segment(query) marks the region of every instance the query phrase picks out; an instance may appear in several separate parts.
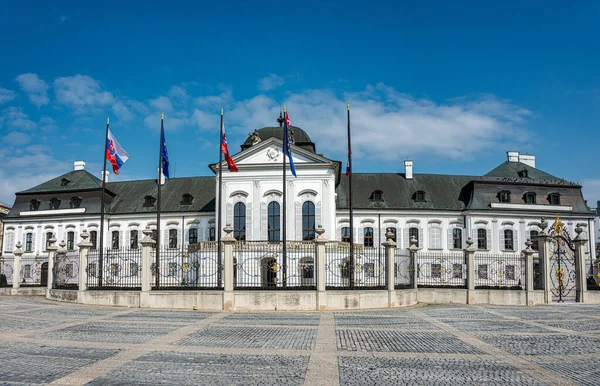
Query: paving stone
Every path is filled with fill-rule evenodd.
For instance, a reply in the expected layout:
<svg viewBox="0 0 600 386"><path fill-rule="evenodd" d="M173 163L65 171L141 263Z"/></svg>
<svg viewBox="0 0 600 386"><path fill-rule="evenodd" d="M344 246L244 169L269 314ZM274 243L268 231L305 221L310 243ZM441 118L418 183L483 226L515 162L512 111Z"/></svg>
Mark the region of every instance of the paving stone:
<svg viewBox="0 0 600 386"><path fill-rule="evenodd" d="M143 343L159 336L165 335L176 329L184 325L162 324L143 324L137 323L135 324L121 323L91 322L50 332L45 334L45 338L63 340L94 342L127 343Z"/></svg>
<svg viewBox="0 0 600 386"><path fill-rule="evenodd" d="M600 358L578 359L573 359L563 356L558 360L547 360L533 359L540 365L550 371L558 373L583 385L596 386L600 383Z"/></svg>
<svg viewBox="0 0 600 386"><path fill-rule="evenodd" d="M499 348L516 355L570 355L600 353L600 338L593 338L561 334L516 335L500 334L484 334L480 333L476 336L482 340Z"/></svg>
<svg viewBox="0 0 600 386"><path fill-rule="evenodd" d="M583 332L590 331L600 331L600 319L590 319L586 320L580 320L558 321L539 321L539 323L550 326L573 331L579 331Z"/></svg>
<svg viewBox="0 0 600 386"><path fill-rule="evenodd" d="M492 313L480 307L460 307L444 306L434 307L430 306L428 307L424 307L418 310L433 318L450 319L502 319L502 317Z"/></svg>
<svg viewBox="0 0 600 386"><path fill-rule="evenodd" d="M317 326L319 323L320 315L316 313L311 314L281 313L234 313L223 318L219 323L226 324L277 325L284 325Z"/></svg>
<svg viewBox="0 0 600 386"><path fill-rule="evenodd" d="M339 357L340 385L422 385L541 385L543 384L520 371L497 360L485 359L465 359L445 358L441 359L425 358L385 358L363 357Z"/></svg>
<svg viewBox="0 0 600 386"><path fill-rule="evenodd" d="M494 332L518 332L541 333L552 333L552 331L544 328L521 322L512 320L442 320L443 322L460 331L471 331Z"/></svg>
<svg viewBox="0 0 600 386"><path fill-rule="evenodd" d="M111 320L142 321L178 322L193 323L202 320L215 314L209 312L187 311L164 310L143 310L126 314L122 314L111 317Z"/></svg>
<svg viewBox="0 0 600 386"><path fill-rule="evenodd" d="M438 328L426 321L417 318L385 316L379 317L357 317L353 315L337 315L336 313L335 318L337 328L345 328L354 327L358 328L383 329L389 328L400 329L411 329L429 330L436 329Z"/></svg>
<svg viewBox="0 0 600 386"><path fill-rule="evenodd" d="M190 346L213 347L238 348L256 348L308 350L314 347L316 336L316 328L306 329L283 328L267 327L241 327L219 326L213 326L196 332L181 340L177 345Z"/></svg>
<svg viewBox="0 0 600 386"><path fill-rule="evenodd" d="M32 330L32 334L35 334L35 330L50 327L65 322L58 321L54 319L36 319L20 317L20 315L16 314L4 314L0 316L0 332L8 333L13 332L21 332L27 330Z"/></svg>
<svg viewBox="0 0 600 386"><path fill-rule="evenodd" d="M377 330L348 330L338 329L336 332L338 350L347 351L403 352L431 353L481 354L481 351L467 344L450 334L443 332L409 332Z"/></svg>
<svg viewBox="0 0 600 386"><path fill-rule="evenodd" d="M235 355L164 352L151 352L93 381L88 385L152 385L156 384L183 385L303 385L308 361L308 356L250 355Z"/></svg>

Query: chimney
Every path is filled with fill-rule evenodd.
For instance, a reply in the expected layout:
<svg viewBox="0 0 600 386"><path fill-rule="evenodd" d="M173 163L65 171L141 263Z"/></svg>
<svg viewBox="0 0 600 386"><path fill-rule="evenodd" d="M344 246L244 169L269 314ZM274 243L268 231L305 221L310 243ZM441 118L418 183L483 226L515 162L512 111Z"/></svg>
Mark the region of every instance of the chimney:
<svg viewBox="0 0 600 386"><path fill-rule="evenodd" d="M519 162L519 152L512 151L509 151L507 152L508 162Z"/></svg>
<svg viewBox="0 0 600 386"><path fill-rule="evenodd" d="M158 170L160 174L160 184L163 185L164 185L166 180L164 175L160 167Z"/></svg>
<svg viewBox="0 0 600 386"><path fill-rule="evenodd" d="M110 172L107 170L102 172L103 178L104 181L107 182L109 181L109 176Z"/></svg>
<svg viewBox="0 0 600 386"><path fill-rule="evenodd" d="M84 170L85 168L86 162L84 161L74 161L74 169L75 171L80 170Z"/></svg>
<svg viewBox="0 0 600 386"><path fill-rule="evenodd" d="M533 168L535 168L535 155L525 154L519 154L519 162L523 163Z"/></svg>
<svg viewBox="0 0 600 386"><path fill-rule="evenodd" d="M405 170L405 177L408 181L408 179L413 179L413 161L411 160L406 160L405 162L404 160Z"/></svg>

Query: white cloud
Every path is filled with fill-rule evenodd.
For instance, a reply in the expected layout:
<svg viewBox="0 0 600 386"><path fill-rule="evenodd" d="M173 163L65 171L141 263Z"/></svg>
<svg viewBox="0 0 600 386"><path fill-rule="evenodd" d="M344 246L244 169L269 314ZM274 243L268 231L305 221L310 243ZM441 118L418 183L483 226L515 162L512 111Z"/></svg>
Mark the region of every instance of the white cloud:
<svg viewBox="0 0 600 386"><path fill-rule="evenodd" d="M13 91L6 89L0 87L0 105L11 101L15 99L16 95Z"/></svg>
<svg viewBox="0 0 600 386"><path fill-rule="evenodd" d="M9 129L16 130L22 130L31 131L36 128L36 124L31 120L27 114L23 113L21 108L14 107L10 107L4 110L2 119L4 123Z"/></svg>
<svg viewBox="0 0 600 386"><path fill-rule="evenodd" d="M183 88L179 86L172 86L168 94L170 97L184 101L187 101L189 98L187 91Z"/></svg>
<svg viewBox="0 0 600 386"><path fill-rule="evenodd" d="M156 109L162 112L172 112L173 110L173 106L171 102L168 97L163 96L161 96L150 101L150 105Z"/></svg>
<svg viewBox="0 0 600 386"><path fill-rule="evenodd" d="M27 134L22 132L17 132L13 131L3 137L2 142L5 146L18 146L23 145L29 142L31 137Z"/></svg>
<svg viewBox="0 0 600 386"><path fill-rule="evenodd" d="M279 87L283 85L285 82L284 78L281 77L275 74L271 73L267 77L263 78L260 79L258 83L258 89L261 91L269 91Z"/></svg>
<svg viewBox="0 0 600 386"><path fill-rule="evenodd" d="M100 107L113 104L115 99L111 93L103 90L98 82L89 75L78 75L67 77L60 77L54 80L54 85L55 91L58 102L74 109L77 113L81 113Z"/></svg>
<svg viewBox="0 0 600 386"><path fill-rule="evenodd" d="M15 78L15 81L18 82L22 90L27 93L30 100L34 105L39 106L45 105L49 103L49 98L47 92L49 88L48 84L44 80L40 79L38 75L33 73L26 73L20 75Z"/></svg>
<svg viewBox="0 0 600 386"><path fill-rule="evenodd" d="M584 197L587 201L589 206L593 208L597 207L597 201L600 201L600 179L584 179L581 183Z"/></svg>
<svg viewBox="0 0 600 386"><path fill-rule="evenodd" d="M123 121L129 121L133 119L134 115L130 110L125 104L123 101L117 100L112 106L112 110L113 112L117 117L118 118Z"/></svg>

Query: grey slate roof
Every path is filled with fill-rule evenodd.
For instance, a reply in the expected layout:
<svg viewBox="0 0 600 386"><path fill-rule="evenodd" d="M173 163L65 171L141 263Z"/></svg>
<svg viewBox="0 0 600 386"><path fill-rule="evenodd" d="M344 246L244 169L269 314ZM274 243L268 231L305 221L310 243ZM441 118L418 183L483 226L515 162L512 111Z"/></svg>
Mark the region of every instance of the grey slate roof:
<svg viewBox="0 0 600 386"><path fill-rule="evenodd" d="M294 140L294 144L297 146L313 152L313 154L316 150L315 145L312 141L308 135L303 129L294 126L290 126L289 129L293 132ZM257 131L261 140L265 140L269 138L274 137L283 140L283 127L265 127L258 130ZM246 140L241 146L242 151L252 146L251 135Z"/></svg>
<svg viewBox="0 0 600 386"><path fill-rule="evenodd" d="M161 212L215 212L215 177L185 177L168 179L161 188ZM113 214L144 213L152 213L156 211L156 206L144 207L144 197L148 195L157 198L158 191L156 179L148 180L127 181L107 183L107 189L113 192L116 196L110 205L109 212ZM191 205L181 205L182 196L187 193L194 197Z"/></svg>
<svg viewBox="0 0 600 386"><path fill-rule="evenodd" d="M54 192L76 191L93 189L97 188L101 188L102 182L101 180L85 170L75 170L67 173L24 191L18 193L31 193ZM63 179L69 181L68 184L63 186Z"/></svg>
<svg viewBox="0 0 600 386"><path fill-rule="evenodd" d="M544 180L545 181L552 181L559 182L564 180L520 162L512 162L506 161L489 172L484 175L484 177L495 177L518 178L522 178L519 174L521 171L526 170L528 175L527 179L538 181Z"/></svg>
<svg viewBox="0 0 600 386"><path fill-rule="evenodd" d="M413 174L413 179L407 180L404 174L384 173L354 173L352 181L353 189L353 208L358 209L372 209L376 208L387 209L414 209L463 210L468 202L468 193L465 189L469 182L478 177L448 175L426 174ZM341 209L349 209L348 190L349 177L343 175L336 191L337 195L337 207ZM370 198L374 189L383 191L383 202L373 202ZM425 191L425 202L415 202L412 195L419 190Z"/></svg>

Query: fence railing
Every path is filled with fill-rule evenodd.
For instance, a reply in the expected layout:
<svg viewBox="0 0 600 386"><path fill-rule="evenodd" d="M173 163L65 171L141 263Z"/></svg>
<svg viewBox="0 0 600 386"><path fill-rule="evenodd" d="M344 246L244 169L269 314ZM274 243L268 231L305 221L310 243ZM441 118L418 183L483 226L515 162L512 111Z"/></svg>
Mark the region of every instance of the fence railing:
<svg viewBox="0 0 600 386"><path fill-rule="evenodd" d="M38 255L23 255L21 258L20 281L21 279L20 287L42 287L47 286L48 274L48 254Z"/></svg>
<svg viewBox="0 0 600 386"><path fill-rule="evenodd" d="M11 287L13 282L14 272L14 257L10 256L4 256L0 261L0 287Z"/></svg>
<svg viewBox="0 0 600 386"><path fill-rule="evenodd" d="M353 258L351 258L350 248L350 244L345 242L328 242L325 246L325 285L327 289L386 289L386 259L384 247L366 247L359 245L354 245Z"/></svg>
<svg viewBox="0 0 600 386"><path fill-rule="evenodd" d="M88 289L125 290L141 290L142 255L141 248L132 249L130 248L122 248L116 249L108 248L104 250L102 268L100 271L99 250L90 250L88 253L88 259L86 268ZM102 286L99 285L100 272L102 272Z"/></svg>
<svg viewBox="0 0 600 386"><path fill-rule="evenodd" d="M413 260L410 253L404 249L395 249L394 268L394 289L401 289L414 288L413 277L414 269L413 264Z"/></svg>
<svg viewBox="0 0 600 386"><path fill-rule="evenodd" d="M156 290L174 290L211 289L222 289L222 263L219 265L218 246L216 242L204 242L190 245L182 249L166 248L161 249L159 257L158 286L156 282L157 273L156 266L156 249L152 250L151 255L153 263L150 268L152 273L151 289Z"/></svg>
<svg viewBox="0 0 600 386"><path fill-rule="evenodd" d="M467 288L467 267L465 253L435 253L427 252L416 254L417 268L417 276L418 274L417 285L420 287L426 287L435 288L442 287Z"/></svg>
<svg viewBox="0 0 600 386"><path fill-rule="evenodd" d="M475 262L475 289L524 289L526 265L525 257L520 255L514 254L509 255L505 254L492 255L490 254L483 255L475 254L474 260Z"/></svg>
<svg viewBox="0 0 600 386"><path fill-rule="evenodd" d="M78 289L78 283L80 267L79 266L80 256L79 251L73 250L75 251L69 251L65 254L57 254L54 259L53 274L53 288L58 289Z"/></svg>
<svg viewBox="0 0 600 386"><path fill-rule="evenodd" d="M314 242L308 241L287 241L286 246L286 254L283 253L283 244L260 241L235 242L233 250L233 279L234 289L243 290L263 289L274 290L290 289L299 290L307 290L316 289L315 261L316 251Z"/></svg>

